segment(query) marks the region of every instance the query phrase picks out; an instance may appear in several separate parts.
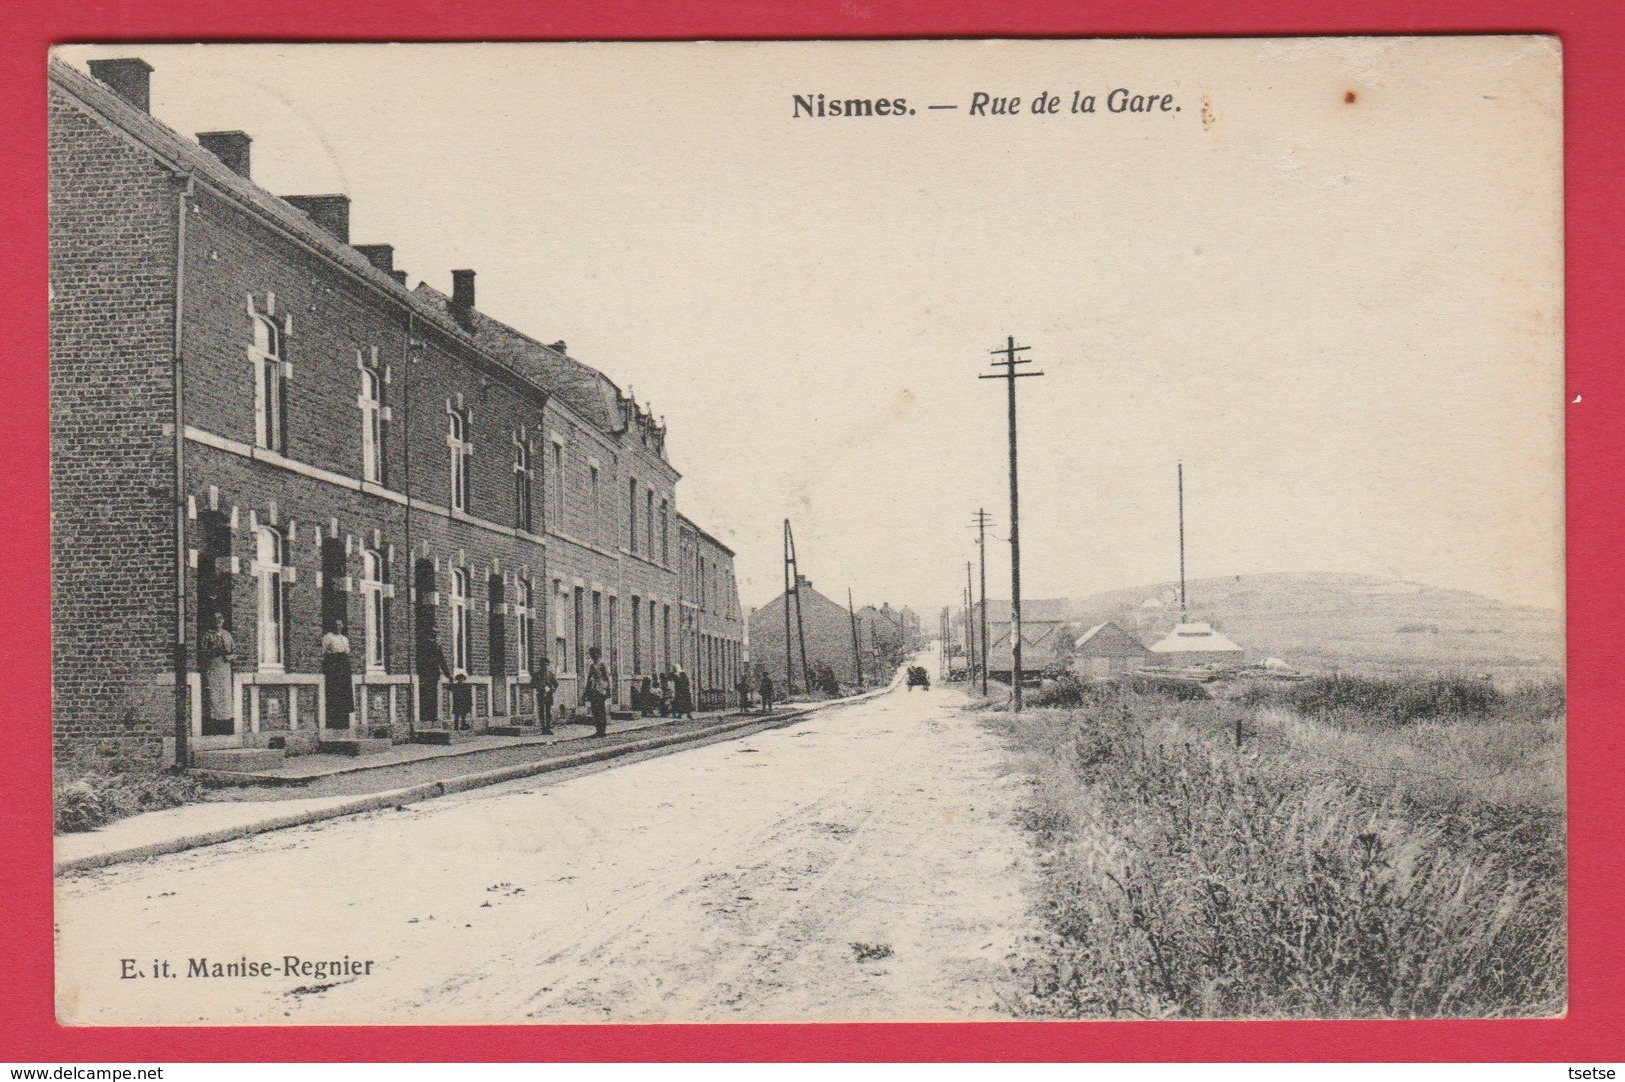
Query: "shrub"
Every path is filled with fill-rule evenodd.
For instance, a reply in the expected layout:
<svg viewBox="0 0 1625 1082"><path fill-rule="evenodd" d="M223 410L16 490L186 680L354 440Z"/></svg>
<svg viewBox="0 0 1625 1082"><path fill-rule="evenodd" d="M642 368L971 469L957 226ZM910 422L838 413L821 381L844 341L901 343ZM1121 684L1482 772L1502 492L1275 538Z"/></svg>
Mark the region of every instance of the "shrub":
<svg viewBox="0 0 1625 1082"><path fill-rule="evenodd" d="M57 783L53 789L54 826L57 833L72 833L93 830L121 818L141 812L174 807L197 800L203 787L191 777L163 774L143 774L121 775L87 774Z"/></svg>
<svg viewBox="0 0 1625 1082"><path fill-rule="evenodd" d="M1372 723L1408 723L1420 720L1460 720L1483 717L1502 704L1505 698L1489 681L1458 676L1429 678L1413 677L1382 679L1339 674L1313 677L1292 686L1284 698L1302 713L1321 716L1341 716L1348 720Z"/></svg>

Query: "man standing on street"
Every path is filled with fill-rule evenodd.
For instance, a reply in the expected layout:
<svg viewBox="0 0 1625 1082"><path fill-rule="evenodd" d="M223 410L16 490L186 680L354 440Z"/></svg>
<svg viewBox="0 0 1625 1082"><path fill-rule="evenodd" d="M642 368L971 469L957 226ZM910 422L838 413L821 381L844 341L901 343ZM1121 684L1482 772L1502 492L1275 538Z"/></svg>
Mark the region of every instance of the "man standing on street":
<svg viewBox="0 0 1625 1082"><path fill-rule="evenodd" d="M591 662L586 677L584 693L589 703L596 737L606 736L607 726L607 710L606 705L611 689L611 678L608 668L601 659L601 650L595 646L588 649Z"/></svg>
<svg viewBox="0 0 1625 1082"><path fill-rule="evenodd" d="M552 714L554 699L558 686L558 679L551 669L549 659L544 656L540 662L540 671L535 680L535 690L541 730L544 735L553 735Z"/></svg>

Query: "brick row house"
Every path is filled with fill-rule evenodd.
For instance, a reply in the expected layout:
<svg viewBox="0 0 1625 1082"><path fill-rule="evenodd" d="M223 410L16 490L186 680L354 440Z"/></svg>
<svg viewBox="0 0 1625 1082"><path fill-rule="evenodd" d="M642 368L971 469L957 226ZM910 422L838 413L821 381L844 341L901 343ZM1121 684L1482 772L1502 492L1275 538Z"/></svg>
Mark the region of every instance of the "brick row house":
<svg viewBox="0 0 1625 1082"><path fill-rule="evenodd" d="M533 678L546 657L560 680L559 707L575 709L590 646L601 647L623 706L641 677L684 663L708 689L738 663L742 634L730 551L679 515L664 423L600 372L477 311L473 270L453 271L451 294L407 282L387 244L352 245L346 196L273 196L252 182L249 135L217 131L186 140L149 115L149 66L130 59L91 62L91 77L55 60L50 65L51 396L54 742L60 766L157 767L182 735L193 752L256 747L296 754L331 740L401 740L445 724L451 697L433 654L473 685L475 726L521 725L535 717ZM341 624L350 641L354 711L335 717L323 677L323 637ZM209 637L218 627L232 639L229 708L205 674Z"/></svg>

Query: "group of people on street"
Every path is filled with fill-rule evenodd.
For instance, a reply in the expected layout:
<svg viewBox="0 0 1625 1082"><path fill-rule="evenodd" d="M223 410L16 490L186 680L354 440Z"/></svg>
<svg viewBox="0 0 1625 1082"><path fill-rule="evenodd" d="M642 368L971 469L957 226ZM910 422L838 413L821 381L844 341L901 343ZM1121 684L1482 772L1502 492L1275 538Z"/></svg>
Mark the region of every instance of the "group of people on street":
<svg viewBox="0 0 1625 1082"><path fill-rule="evenodd" d="M199 663L203 685L204 733L231 733L235 724L234 679L235 642L219 612L205 617L205 630L199 641ZM432 728L440 719L442 681L449 681L453 729L468 730L474 705L473 688L464 669L452 670L435 636L424 636L418 641L414 666L418 681L418 718L421 725ZM323 635L321 668L324 688L323 728L349 730L355 709L351 647L343 618L332 620ZM645 710L658 709L661 716L693 719L695 703L691 677L680 665L659 676L658 692L650 678L644 678L636 706ZM598 646L588 648L590 662L581 688L597 738L607 734L608 704L614 696L614 680ZM539 728L545 736L553 733L553 713L559 681L545 656L531 679ZM756 686L764 712L772 712L775 685L765 672ZM746 671L736 685L741 710L751 709L752 682Z"/></svg>

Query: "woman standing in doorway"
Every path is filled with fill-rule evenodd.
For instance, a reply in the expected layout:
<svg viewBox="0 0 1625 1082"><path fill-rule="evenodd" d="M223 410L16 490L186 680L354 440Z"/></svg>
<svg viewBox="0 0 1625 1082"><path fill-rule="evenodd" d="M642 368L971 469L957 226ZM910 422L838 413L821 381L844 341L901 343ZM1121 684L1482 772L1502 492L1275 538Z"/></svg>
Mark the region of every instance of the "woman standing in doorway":
<svg viewBox="0 0 1625 1082"><path fill-rule="evenodd" d="M322 644L326 710L325 727L331 729L349 729L354 708L352 678L353 673L349 640L345 632L345 622L341 619L335 619L330 630L323 637Z"/></svg>

